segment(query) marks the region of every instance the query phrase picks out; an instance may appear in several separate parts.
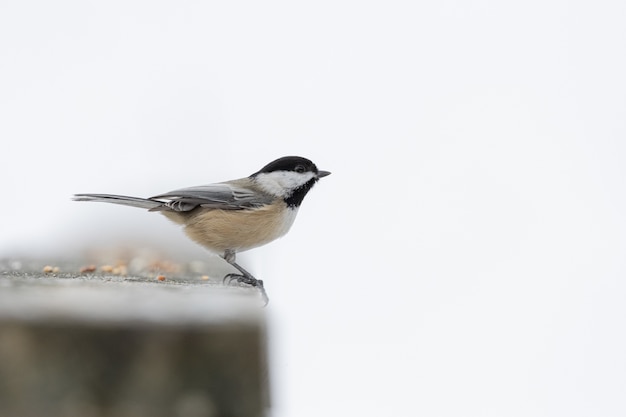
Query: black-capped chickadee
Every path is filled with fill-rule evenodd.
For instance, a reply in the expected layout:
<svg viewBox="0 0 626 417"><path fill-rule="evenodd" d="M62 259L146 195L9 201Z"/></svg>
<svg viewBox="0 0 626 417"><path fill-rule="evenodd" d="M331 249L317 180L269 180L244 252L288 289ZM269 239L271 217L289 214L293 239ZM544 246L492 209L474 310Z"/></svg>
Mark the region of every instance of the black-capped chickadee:
<svg viewBox="0 0 626 417"><path fill-rule="evenodd" d="M273 161L248 177L214 184L185 188L158 195L147 199L127 196L103 194L76 194L73 200L105 202L131 206L160 212L175 223L183 225L186 233L191 239L213 252L219 255L240 272L239 274L228 274L224 278L251 285L259 288L266 304L268 300L262 281L255 278L247 271L236 263L236 254L268 243L286 234L293 223L301 203L308 192L320 178L327 176L331 172L319 170L313 162L305 158L294 156L286 156Z"/></svg>

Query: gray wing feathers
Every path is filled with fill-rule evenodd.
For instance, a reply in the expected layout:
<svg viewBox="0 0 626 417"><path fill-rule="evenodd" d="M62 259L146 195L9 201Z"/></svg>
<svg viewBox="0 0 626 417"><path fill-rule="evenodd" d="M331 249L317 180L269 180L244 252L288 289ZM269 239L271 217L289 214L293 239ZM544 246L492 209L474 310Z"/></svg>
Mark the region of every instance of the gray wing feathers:
<svg viewBox="0 0 626 417"><path fill-rule="evenodd" d="M271 196L258 193L250 189L232 184L226 183L220 183L207 185L185 188L152 197L152 199L166 199L171 200L165 204L166 207L177 211L185 211L190 210L198 206L226 210L233 210L257 207L270 203L272 200ZM165 208L158 207L153 210L160 210Z"/></svg>
<svg viewBox="0 0 626 417"><path fill-rule="evenodd" d="M100 194L75 194L74 201L88 201L105 202L130 206L149 209L151 211L170 211L183 212L190 211L199 206L209 208L228 210L235 210L259 207L272 202L272 197L266 194L256 192L248 188L231 183L220 183L208 185L185 188L158 195L148 199L118 195Z"/></svg>

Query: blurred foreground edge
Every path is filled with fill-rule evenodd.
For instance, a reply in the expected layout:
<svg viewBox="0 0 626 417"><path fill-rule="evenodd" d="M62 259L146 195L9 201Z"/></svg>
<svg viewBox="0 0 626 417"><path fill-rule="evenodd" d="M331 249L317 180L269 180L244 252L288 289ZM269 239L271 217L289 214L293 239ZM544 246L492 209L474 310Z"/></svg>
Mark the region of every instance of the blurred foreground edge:
<svg viewBox="0 0 626 417"><path fill-rule="evenodd" d="M183 282L159 283L138 277L113 279L103 275L60 274L52 276L36 272L1 268L0 273L0 417L74 416L89 417L129 416L136 417L266 416L269 408L265 317L256 292L243 289L229 289L211 282Z"/></svg>

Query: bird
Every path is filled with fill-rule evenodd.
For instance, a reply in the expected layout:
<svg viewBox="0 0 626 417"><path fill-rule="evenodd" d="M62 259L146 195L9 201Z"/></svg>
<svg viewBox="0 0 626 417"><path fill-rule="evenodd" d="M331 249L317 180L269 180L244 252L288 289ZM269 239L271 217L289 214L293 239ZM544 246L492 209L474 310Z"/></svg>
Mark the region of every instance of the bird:
<svg viewBox="0 0 626 417"><path fill-rule="evenodd" d="M269 301L262 280L256 278L236 262L237 253L253 249L271 242L283 236L290 230L304 198L320 178L330 175L329 171L319 170L311 160L298 156L285 156L271 162L247 177L206 185L183 188L146 198L109 194L74 194L73 201L105 202L141 208L160 213L173 222L182 226L188 237L211 252L220 256L239 272L225 275L222 282L234 281L258 288L266 306Z"/></svg>

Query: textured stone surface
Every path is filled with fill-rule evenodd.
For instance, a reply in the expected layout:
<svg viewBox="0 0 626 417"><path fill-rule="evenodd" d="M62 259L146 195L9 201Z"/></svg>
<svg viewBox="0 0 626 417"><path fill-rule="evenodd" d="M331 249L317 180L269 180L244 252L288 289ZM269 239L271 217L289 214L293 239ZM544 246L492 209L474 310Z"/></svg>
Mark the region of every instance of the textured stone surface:
<svg viewBox="0 0 626 417"><path fill-rule="evenodd" d="M185 272L164 275L160 272L141 273L125 271L126 275L108 273L81 266L80 262L51 265L44 274L45 262L0 261L0 416L263 416L268 411L268 387L265 321L261 301L255 289L224 287L221 282Z"/></svg>

